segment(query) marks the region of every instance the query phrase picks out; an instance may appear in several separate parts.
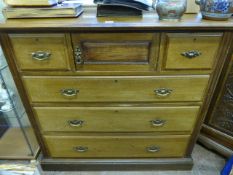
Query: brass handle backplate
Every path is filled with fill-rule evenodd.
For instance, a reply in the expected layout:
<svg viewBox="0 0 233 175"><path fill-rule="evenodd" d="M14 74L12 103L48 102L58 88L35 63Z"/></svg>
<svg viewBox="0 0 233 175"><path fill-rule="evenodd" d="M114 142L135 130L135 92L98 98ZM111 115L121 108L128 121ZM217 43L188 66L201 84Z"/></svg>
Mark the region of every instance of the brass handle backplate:
<svg viewBox="0 0 233 175"><path fill-rule="evenodd" d="M72 127L82 127L84 123L84 121L82 120L72 120L68 121L68 124Z"/></svg>
<svg viewBox="0 0 233 175"><path fill-rule="evenodd" d="M82 146L76 146L78 147L74 147L73 150L77 152L84 153L82 152L87 152L88 151L88 147Z"/></svg>
<svg viewBox="0 0 233 175"><path fill-rule="evenodd" d="M62 95L66 97L75 97L79 92L79 90L75 89L62 89L61 92Z"/></svg>
<svg viewBox="0 0 233 175"><path fill-rule="evenodd" d="M82 49L81 51L80 47L76 47L75 50L74 55L75 53L75 60L76 64L80 65L83 64L84 64L84 59L82 57Z"/></svg>
<svg viewBox="0 0 233 175"><path fill-rule="evenodd" d="M166 88L159 88L154 90L155 94L161 97L165 97L170 95L171 94L173 90Z"/></svg>
<svg viewBox="0 0 233 175"><path fill-rule="evenodd" d="M155 153L160 151L160 147L156 146L150 146L146 148L146 151L151 153Z"/></svg>
<svg viewBox="0 0 233 175"><path fill-rule="evenodd" d="M161 127L165 125L166 121L167 120L156 119L151 121L150 121L152 126L155 127Z"/></svg>
<svg viewBox="0 0 233 175"><path fill-rule="evenodd" d="M197 57L201 55L201 52L199 51L193 50L192 50L185 52L181 53L181 55L187 58L191 59Z"/></svg>
<svg viewBox="0 0 233 175"><path fill-rule="evenodd" d="M32 58L36 60L41 61L48 60L50 58L51 54L50 52L38 51L32 53Z"/></svg>

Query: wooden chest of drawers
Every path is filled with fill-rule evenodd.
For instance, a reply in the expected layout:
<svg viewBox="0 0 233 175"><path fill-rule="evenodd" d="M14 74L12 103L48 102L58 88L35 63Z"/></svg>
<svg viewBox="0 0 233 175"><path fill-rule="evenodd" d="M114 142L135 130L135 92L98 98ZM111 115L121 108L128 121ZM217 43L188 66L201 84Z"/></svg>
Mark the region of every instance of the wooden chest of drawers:
<svg viewBox="0 0 233 175"><path fill-rule="evenodd" d="M48 26L41 30L35 23L32 32L27 28L14 31L3 27L11 24L2 25L2 30L8 31L1 34L1 42L25 106L32 122L41 146L43 155L40 163L45 170L64 170L135 169L188 169L192 167L191 153L203 120L210 102L212 95L223 66L231 53L232 33L216 28L216 31L208 32L204 30L190 30L184 31L178 27L171 31L167 31L165 25L163 30L157 30L156 26L147 29L148 21L143 21L137 23L143 26L135 29L131 26L123 26L119 30L113 26L106 27L100 25L104 22L95 22L96 26L83 28L78 26L65 29L58 25L57 29ZM84 17L80 18L79 24L87 25L89 20ZM68 26L71 19L63 22ZM57 20L47 20L52 22Z"/></svg>

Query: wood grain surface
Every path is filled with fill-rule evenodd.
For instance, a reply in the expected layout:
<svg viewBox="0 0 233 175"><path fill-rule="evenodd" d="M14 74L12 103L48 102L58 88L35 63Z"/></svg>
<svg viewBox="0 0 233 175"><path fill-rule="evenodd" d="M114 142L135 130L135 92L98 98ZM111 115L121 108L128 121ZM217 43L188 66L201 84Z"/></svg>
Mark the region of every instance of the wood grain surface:
<svg viewBox="0 0 233 175"><path fill-rule="evenodd" d="M184 135L176 136L178 135L168 136L139 136L135 135L127 136L105 136L101 136L94 135L96 136L44 136L45 141L52 157L80 158L84 157L109 158L117 157L125 158L129 157L133 158L138 157L183 157L189 140L189 135ZM158 152L148 152L146 148L152 146L160 147ZM89 149L85 152L79 152L74 150L74 148L80 146L86 147Z"/></svg>
<svg viewBox="0 0 233 175"><path fill-rule="evenodd" d="M197 117L199 110L200 106L191 106L189 107L182 106L178 107L36 107L34 108L37 120L43 132L60 132L58 131L67 132L159 132L163 131L178 132L184 132L191 133ZM73 126L68 123L75 120L80 120L84 123L80 126ZM162 125L153 125L152 121L161 120L165 123Z"/></svg>
<svg viewBox="0 0 233 175"><path fill-rule="evenodd" d="M209 75L204 75L200 76L164 76L146 77L147 76L136 77L88 77L24 77L23 80L29 96L31 103L40 102L67 102L71 103L76 102L142 102L171 102L194 101L198 102L203 100L205 94L209 79ZM61 91L65 89L70 89L78 91L76 96L68 97L64 96ZM160 96L154 92L155 90L164 89L172 90L170 94L166 96Z"/></svg>
<svg viewBox="0 0 233 175"><path fill-rule="evenodd" d="M81 58L84 62L81 64L76 64L77 71L119 71L123 70L128 71L149 71L151 72L155 70L157 65L156 65L159 52L159 43L160 33L103 33L93 33L89 34L85 33L72 33L73 48L79 48L81 51Z"/></svg>
<svg viewBox="0 0 233 175"><path fill-rule="evenodd" d="M187 32L187 29L191 31L200 31L200 30L208 32L226 30L233 30L233 19L229 19L228 21L216 21L206 20L202 19L201 14L185 14L180 22L174 21L159 21L157 14L153 13L145 13L142 18L140 17L129 17L127 18L111 17L96 18L96 14L95 10L90 12L85 12L78 18L65 18L57 19L59 18L51 19L16 19L4 20L0 21L0 31L18 31L18 32L22 31L33 32L37 31L46 30L47 32L51 31L55 32L56 31L76 31L74 32L81 31L118 31L153 31L169 30L171 31L178 30L182 30Z"/></svg>
<svg viewBox="0 0 233 175"><path fill-rule="evenodd" d="M222 34L209 34L188 33L190 34L184 33L167 33L164 37L166 43L164 47L163 64L163 69L198 69L211 69L214 65L215 57L222 38ZM199 56L194 56L193 58L189 58L183 55L181 55L189 52L196 52L200 54Z"/></svg>
<svg viewBox="0 0 233 175"><path fill-rule="evenodd" d="M68 49L68 44L72 44L66 42L66 37L69 37L64 34L29 34L25 35L19 34L11 34L10 37L14 52L16 56L16 60L18 63L19 68L22 70L70 70ZM37 52L41 52L48 53L51 55L45 60L37 60L32 57L32 54Z"/></svg>

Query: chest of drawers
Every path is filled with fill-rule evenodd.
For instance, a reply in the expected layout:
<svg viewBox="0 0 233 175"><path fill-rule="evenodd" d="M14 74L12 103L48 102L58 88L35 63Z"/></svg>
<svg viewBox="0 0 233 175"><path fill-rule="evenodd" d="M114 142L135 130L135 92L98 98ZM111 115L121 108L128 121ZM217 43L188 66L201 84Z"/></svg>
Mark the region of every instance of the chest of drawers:
<svg viewBox="0 0 233 175"><path fill-rule="evenodd" d="M29 114L42 150L41 165L44 170L71 170L152 169L190 169L192 165L191 153L211 99L213 92L222 69L231 55L232 32L215 27L212 31L206 31L207 28L200 23L194 25L201 25L196 29L191 28L184 31L185 27L175 27L171 31L165 22L163 30L157 26L158 21L148 28L150 19L155 20L155 16L138 19L136 23L130 22L110 24L99 21L94 17L88 18L84 15L78 19L54 20L32 20L22 28L13 30L12 26L25 20L10 21L0 25L0 29L5 32L1 34L1 42L22 98ZM63 28L60 22L69 27ZM39 26L37 22L41 22L43 26ZM184 20L181 24L186 24ZM77 25L72 23L77 21Z"/></svg>

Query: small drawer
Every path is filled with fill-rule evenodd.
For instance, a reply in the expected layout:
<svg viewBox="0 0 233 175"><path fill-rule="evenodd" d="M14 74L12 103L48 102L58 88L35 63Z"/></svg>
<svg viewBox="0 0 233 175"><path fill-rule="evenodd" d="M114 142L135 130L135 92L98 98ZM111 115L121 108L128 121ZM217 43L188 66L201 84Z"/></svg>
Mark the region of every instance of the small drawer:
<svg viewBox="0 0 233 175"><path fill-rule="evenodd" d="M186 135L159 136L137 136L133 135L127 136L106 136L94 135L92 136L44 136L44 139L49 151L51 157L68 158L94 158L102 158L109 157L113 158L142 157L184 157L190 136Z"/></svg>
<svg viewBox="0 0 233 175"><path fill-rule="evenodd" d="M202 101L204 96L209 79L209 75L197 75L195 76L173 76L135 77L124 77L120 76L112 77L57 77L23 77L24 83L27 91L30 98L31 102L125 102L152 102L171 101L175 102L180 101Z"/></svg>
<svg viewBox="0 0 233 175"><path fill-rule="evenodd" d="M163 65L162 64L163 69L167 70L178 69L204 69L209 70L207 69L212 69L213 66L216 58L216 54L221 41L222 35L223 34L190 34L192 33L186 34L180 34L172 33L174 34L169 33L163 35L163 41L164 41L162 55Z"/></svg>
<svg viewBox="0 0 233 175"><path fill-rule="evenodd" d="M65 34L10 34L9 36L12 44L16 60L18 65L21 70L70 70L69 59L68 45L67 43Z"/></svg>
<svg viewBox="0 0 233 175"><path fill-rule="evenodd" d="M78 71L155 71L156 63L156 59L158 54L159 44L159 40L160 34L150 33L73 33L72 38L75 57L76 67Z"/></svg>
<svg viewBox="0 0 233 175"><path fill-rule="evenodd" d="M199 106L191 106L189 107L35 107L34 110L38 121L41 128L43 132L60 132L58 131L65 132L154 132L159 131L182 132L187 132L191 133L193 129L199 110Z"/></svg>

